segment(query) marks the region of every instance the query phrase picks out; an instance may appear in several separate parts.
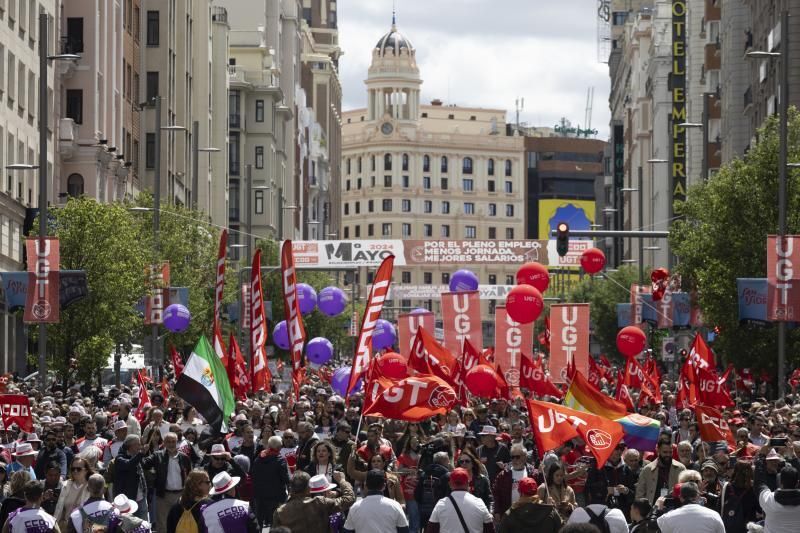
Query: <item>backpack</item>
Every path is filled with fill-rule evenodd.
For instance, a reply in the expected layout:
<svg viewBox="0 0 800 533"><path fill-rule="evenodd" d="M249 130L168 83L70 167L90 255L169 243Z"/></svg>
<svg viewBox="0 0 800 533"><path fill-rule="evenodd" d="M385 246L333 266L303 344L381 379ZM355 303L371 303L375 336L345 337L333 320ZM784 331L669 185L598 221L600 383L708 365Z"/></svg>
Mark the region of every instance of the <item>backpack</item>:
<svg viewBox="0 0 800 533"><path fill-rule="evenodd" d="M82 533L91 533L95 530L94 526L107 527L112 514L110 510L105 512L100 516L93 517L87 514L82 505L79 509L82 520Z"/></svg>
<svg viewBox="0 0 800 533"><path fill-rule="evenodd" d="M199 528L192 512L193 508L200 502L197 502L190 508L183 511L175 529L175 533L199 533Z"/></svg>
<svg viewBox="0 0 800 533"><path fill-rule="evenodd" d="M604 506L603 512L598 515L596 514L587 506L583 508L589 517L589 523L595 525L599 529L601 533L610 533L610 528L605 518L608 512L609 512L609 508Z"/></svg>
<svg viewBox="0 0 800 533"><path fill-rule="evenodd" d="M433 507L441 497L441 478L428 473L428 475L421 480L421 498L420 505Z"/></svg>

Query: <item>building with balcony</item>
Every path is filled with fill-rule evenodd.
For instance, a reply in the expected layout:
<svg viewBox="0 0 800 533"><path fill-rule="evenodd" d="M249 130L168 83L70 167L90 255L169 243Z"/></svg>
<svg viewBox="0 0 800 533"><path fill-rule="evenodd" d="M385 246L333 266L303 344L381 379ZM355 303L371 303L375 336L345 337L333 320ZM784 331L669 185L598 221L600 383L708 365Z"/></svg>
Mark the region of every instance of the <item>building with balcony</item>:
<svg viewBox="0 0 800 533"><path fill-rule="evenodd" d="M342 116L341 222L340 239L499 240L525 239L523 137L506 135L506 115L504 110L447 105L436 99L428 106L420 102L421 79L414 46L393 24L389 32L379 39L371 51L372 61L365 84L368 92L368 107L344 112ZM459 268L471 268L484 284L513 284L517 265L466 265L460 266L431 264L423 266L395 267L395 281L408 285L447 285L451 273ZM399 309L426 306L438 312L439 299L422 301L404 300L393 302ZM493 312L495 301L483 302L484 312Z"/></svg>
<svg viewBox="0 0 800 533"><path fill-rule="evenodd" d="M50 55L59 53L60 20L57 15L56 3L52 0L44 0L37 2L0 2L0 172L2 176L0 183L0 271L24 271L23 254L25 224L33 221L38 200L38 172L34 170L13 170L6 167L12 164L39 165L39 94L38 89L40 76L38 51L40 35L38 18L41 8L48 16L48 48ZM5 299L0 297L0 371L26 373L27 334L20 314L11 314L5 306ZM61 79L74 66L53 62L46 72L48 91L46 104L49 110L47 157L48 176L53 176L58 167L58 158L55 154L60 130L55 99ZM52 204L57 196L51 187L48 191L49 200Z"/></svg>

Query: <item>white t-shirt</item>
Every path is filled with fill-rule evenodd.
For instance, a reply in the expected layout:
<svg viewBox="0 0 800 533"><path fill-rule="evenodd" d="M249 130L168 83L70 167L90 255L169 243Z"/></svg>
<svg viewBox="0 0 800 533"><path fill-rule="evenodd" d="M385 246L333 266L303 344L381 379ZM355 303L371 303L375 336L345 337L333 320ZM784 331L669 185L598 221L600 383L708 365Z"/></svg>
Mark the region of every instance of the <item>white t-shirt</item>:
<svg viewBox="0 0 800 533"><path fill-rule="evenodd" d="M511 503L515 503L519 499L520 495L518 489L519 482L524 478L528 477L526 468L519 470L512 469L511 471L512 475L511 502Z"/></svg>
<svg viewBox="0 0 800 533"><path fill-rule="evenodd" d="M622 511L618 509L609 509L605 517L605 520L609 527L610 533L628 533L628 526L625 517ZM578 507L572 513L567 523L589 523L590 519L584 508ZM599 517L607 507L601 504L592 504L588 506Z"/></svg>
<svg viewBox="0 0 800 533"><path fill-rule="evenodd" d="M450 493L462 514L470 533L482 533L485 523L493 522L493 518L482 500L463 490ZM434 508L429 521L438 523L442 532L462 532L463 528L456 512L449 498L445 497L439 500Z"/></svg>
<svg viewBox="0 0 800 533"><path fill-rule="evenodd" d="M113 512L113 508L112 504L104 500L100 500L85 504L82 507L86 514L90 517L94 519L100 518L107 514L110 517ZM83 532L83 516L78 508L69 515L76 532Z"/></svg>
<svg viewBox="0 0 800 533"><path fill-rule="evenodd" d="M11 513L7 521L10 533L36 533L52 531L56 523L55 518L40 508L33 509L24 507Z"/></svg>
<svg viewBox="0 0 800 533"><path fill-rule="evenodd" d="M662 533L725 533L725 529L724 524L719 514L715 511L706 508L697 504L688 504L663 515L657 519L658 526ZM786 531L797 531L795 528ZM766 527L764 531L769 531Z"/></svg>
<svg viewBox="0 0 800 533"><path fill-rule="evenodd" d="M76 446L79 452L81 452L87 448L88 446L93 445L98 448L103 452L108 444L107 440L101 437L96 436L95 438L89 439L88 437L80 439L76 442Z"/></svg>
<svg viewBox="0 0 800 533"><path fill-rule="evenodd" d="M356 502L350 509L344 528L359 533L396 533L398 527L408 527L408 521L400 504L394 500L387 498L382 495L370 495Z"/></svg>

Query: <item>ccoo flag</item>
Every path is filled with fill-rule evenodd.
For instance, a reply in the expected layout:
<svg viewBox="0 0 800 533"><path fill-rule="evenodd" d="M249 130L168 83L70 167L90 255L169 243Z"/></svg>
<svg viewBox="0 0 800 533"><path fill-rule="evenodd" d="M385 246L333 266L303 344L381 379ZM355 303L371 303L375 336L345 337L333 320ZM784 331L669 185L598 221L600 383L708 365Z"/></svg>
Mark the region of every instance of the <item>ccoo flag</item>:
<svg viewBox="0 0 800 533"><path fill-rule="evenodd" d="M206 338L202 336L186 363L183 372L178 379L175 386L176 394L197 410L215 431L227 431L227 423L235 405L233 393L227 375L226 369Z"/></svg>

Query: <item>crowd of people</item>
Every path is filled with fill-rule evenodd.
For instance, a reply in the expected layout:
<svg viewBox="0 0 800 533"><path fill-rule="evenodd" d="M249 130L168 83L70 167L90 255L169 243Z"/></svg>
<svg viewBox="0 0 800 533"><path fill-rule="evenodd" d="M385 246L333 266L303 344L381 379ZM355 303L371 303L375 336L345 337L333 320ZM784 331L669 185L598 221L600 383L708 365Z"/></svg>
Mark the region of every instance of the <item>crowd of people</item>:
<svg viewBox="0 0 800 533"><path fill-rule="evenodd" d="M295 400L290 392L272 391L237 403L227 432L216 432L174 393L165 399L159 389L150 391L150 406L139 409L137 387L115 387L105 391L74 388L44 392L12 380L7 391L29 396L33 427L24 432L16 424L0 428L0 524L5 532L257 532L269 527L271 532L439 533L522 532L679 533L688 532L737 533L760 531L775 533L800 532L800 395L791 395L769 402L760 397L723 412L737 443L702 441L694 411L676 408L670 382L662 383L663 403L646 411L662 423L658 444L654 450L636 450L619 443L606 463L600 466L580 439L574 439L553 450L537 450L523 399L493 399L418 422L361 417L358 394L346 401L313 375Z"/></svg>

